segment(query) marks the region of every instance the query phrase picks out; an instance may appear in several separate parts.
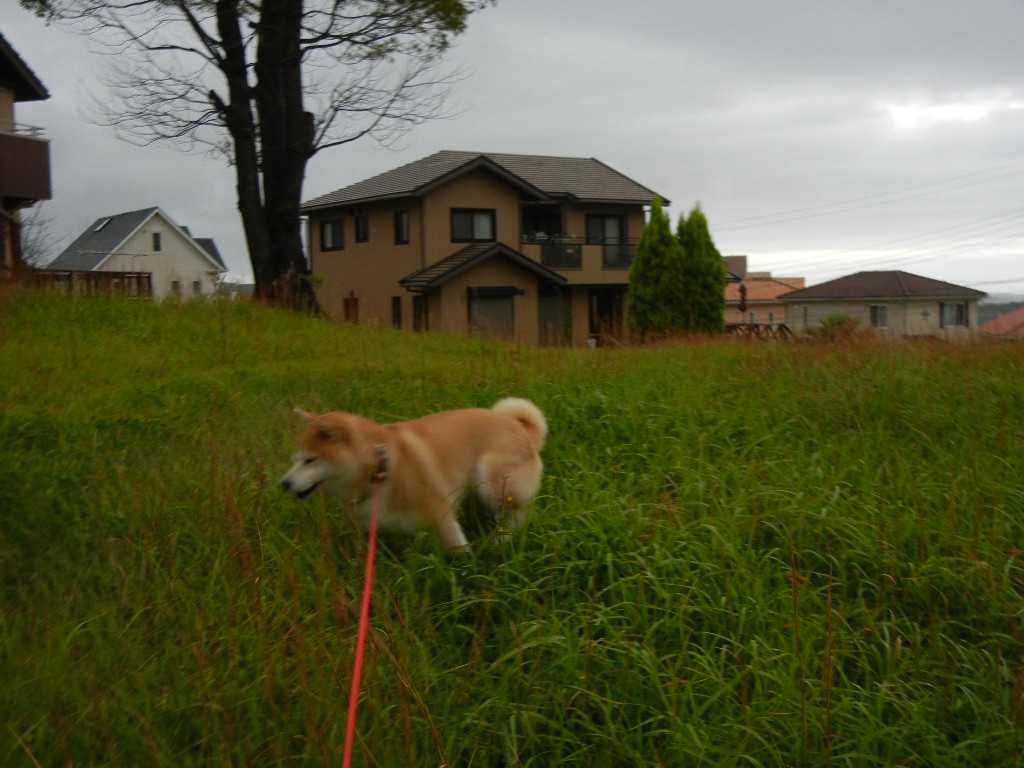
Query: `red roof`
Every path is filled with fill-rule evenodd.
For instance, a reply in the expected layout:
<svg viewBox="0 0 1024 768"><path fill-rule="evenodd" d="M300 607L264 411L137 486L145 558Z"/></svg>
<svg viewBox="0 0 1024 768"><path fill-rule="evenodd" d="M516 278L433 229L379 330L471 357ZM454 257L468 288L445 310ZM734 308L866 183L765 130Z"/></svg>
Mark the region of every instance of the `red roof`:
<svg viewBox="0 0 1024 768"><path fill-rule="evenodd" d="M979 332L997 336L1018 337L1024 337L1024 306L1013 311L979 326Z"/></svg>
<svg viewBox="0 0 1024 768"><path fill-rule="evenodd" d="M794 279L788 282L786 278L779 279L773 278L746 278L739 283L730 283L726 285L725 295L727 303L738 303L741 299L740 287L743 286L747 289L746 302L775 302L781 294L790 292L797 288L802 279Z"/></svg>

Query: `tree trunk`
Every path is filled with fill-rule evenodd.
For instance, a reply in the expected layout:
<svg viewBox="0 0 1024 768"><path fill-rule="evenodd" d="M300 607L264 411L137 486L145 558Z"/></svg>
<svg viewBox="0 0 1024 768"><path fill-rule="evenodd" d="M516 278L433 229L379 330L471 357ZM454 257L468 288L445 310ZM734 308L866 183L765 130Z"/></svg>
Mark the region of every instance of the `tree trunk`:
<svg viewBox="0 0 1024 768"><path fill-rule="evenodd" d="M250 83L238 0L217 0L218 31L225 47L222 68L228 83L228 103L224 103L214 92L209 95L232 137L238 205L255 279L255 296L267 302L296 309L316 309L316 302L303 252L300 211L302 188L306 164L313 153L313 117L302 109L301 56L299 42L303 4L294 0L272 0L264 2L258 29L259 37L254 68L256 83Z"/></svg>
<svg viewBox="0 0 1024 768"><path fill-rule="evenodd" d="M315 294L307 278L309 271L303 253L300 204L306 165L313 152L313 116L303 109L300 37L303 13L302 3L295 0L264 0L258 30L258 43L254 70L256 78L253 94L259 120L264 222L269 236L269 250L267 268L263 275L257 275L257 295L275 303L283 303L298 308L315 308Z"/></svg>

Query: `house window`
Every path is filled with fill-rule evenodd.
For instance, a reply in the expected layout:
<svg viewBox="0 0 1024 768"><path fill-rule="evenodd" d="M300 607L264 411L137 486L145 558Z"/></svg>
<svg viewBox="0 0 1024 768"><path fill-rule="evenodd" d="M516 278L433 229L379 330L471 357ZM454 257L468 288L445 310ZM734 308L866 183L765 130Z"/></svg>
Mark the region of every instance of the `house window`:
<svg viewBox="0 0 1024 768"><path fill-rule="evenodd" d="M967 304L962 302L956 303L940 303L940 327L944 328L962 326L967 326L968 322L968 317Z"/></svg>
<svg viewBox="0 0 1024 768"><path fill-rule="evenodd" d="M344 223L342 219L321 221L320 231L321 239L321 249L325 251L334 250L340 250L344 248Z"/></svg>
<svg viewBox="0 0 1024 768"><path fill-rule="evenodd" d="M595 214L587 214L587 244L621 244L623 236L623 220L621 215Z"/></svg>
<svg viewBox="0 0 1024 768"><path fill-rule="evenodd" d="M398 329L402 328L402 296L393 296L391 302L392 327Z"/></svg>
<svg viewBox="0 0 1024 768"><path fill-rule="evenodd" d="M343 299L343 318L345 322L359 323L359 298L355 296L354 292L350 292L349 296Z"/></svg>
<svg viewBox="0 0 1024 768"><path fill-rule="evenodd" d="M495 209L452 209L452 242L493 242L495 238Z"/></svg>
<svg viewBox="0 0 1024 768"><path fill-rule="evenodd" d="M395 244L408 244L410 240L409 221L409 211L404 209L395 211L394 218L394 232Z"/></svg>
<svg viewBox="0 0 1024 768"><path fill-rule="evenodd" d="M875 328L886 329L889 327L888 320L888 309L887 305L870 305L870 320L871 326Z"/></svg>
<svg viewBox="0 0 1024 768"><path fill-rule="evenodd" d="M160 252L162 249L162 240L160 232L152 232L152 250L155 252Z"/></svg>
<svg viewBox="0 0 1024 768"><path fill-rule="evenodd" d="M625 243L623 217L619 215L603 214L588 214L586 222L586 240L589 245L603 245L603 267L610 269L628 268L631 264L632 254L629 248Z"/></svg>
<svg viewBox="0 0 1024 768"><path fill-rule="evenodd" d="M355 216L355 241L359 243L364 243L369 241L369 218L367 214L360 214Z"/></svg>
<svg viewBox="0 0 1024 768"><path fill-rule="evenodd" d="M192 282L193 295L202 295L202 288L201 281L197 280Z"/></svg>

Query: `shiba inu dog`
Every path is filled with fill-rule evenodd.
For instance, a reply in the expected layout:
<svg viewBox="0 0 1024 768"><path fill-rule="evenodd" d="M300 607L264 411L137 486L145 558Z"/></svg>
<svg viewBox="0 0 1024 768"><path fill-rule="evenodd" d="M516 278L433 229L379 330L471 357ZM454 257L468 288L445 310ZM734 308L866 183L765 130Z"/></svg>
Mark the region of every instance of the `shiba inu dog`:
<svg viewBox="0 0 1024 768"><path fill-rule="evenodd" d="M489 409L472 408L442 412L403 422L382 425L356 414L337 412L317 415L296 409L307 423L291 468L281 480L282 487L302 500L319 489L348 505L351 518L360 529L367 529L372 512L375 479L380 475L378 526L383 531L397 531L411 534L423 530L433 533L448 552L468 552L469 544L457 514L462 503L471 497L493 516L506 536L524 523L529 502L539 490L542 468L540 452L547 434L546 418L534 404L521 398L505 398Z"/></svg>

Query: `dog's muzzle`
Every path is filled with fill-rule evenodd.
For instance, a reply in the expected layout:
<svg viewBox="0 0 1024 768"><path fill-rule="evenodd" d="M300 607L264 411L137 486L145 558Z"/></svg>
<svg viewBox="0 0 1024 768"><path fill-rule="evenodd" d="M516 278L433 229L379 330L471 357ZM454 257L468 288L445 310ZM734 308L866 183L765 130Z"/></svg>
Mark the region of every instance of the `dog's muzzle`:
<svg viewBox="0 0 1024 768"><path fill-rule="evenodd" d="M319 487L321 483L316 483L304 489L299 489L295 488L291 480L286 478L281 481L282 488L287 492L293 495L300 500L304 500L314 493Z"/></svg>

